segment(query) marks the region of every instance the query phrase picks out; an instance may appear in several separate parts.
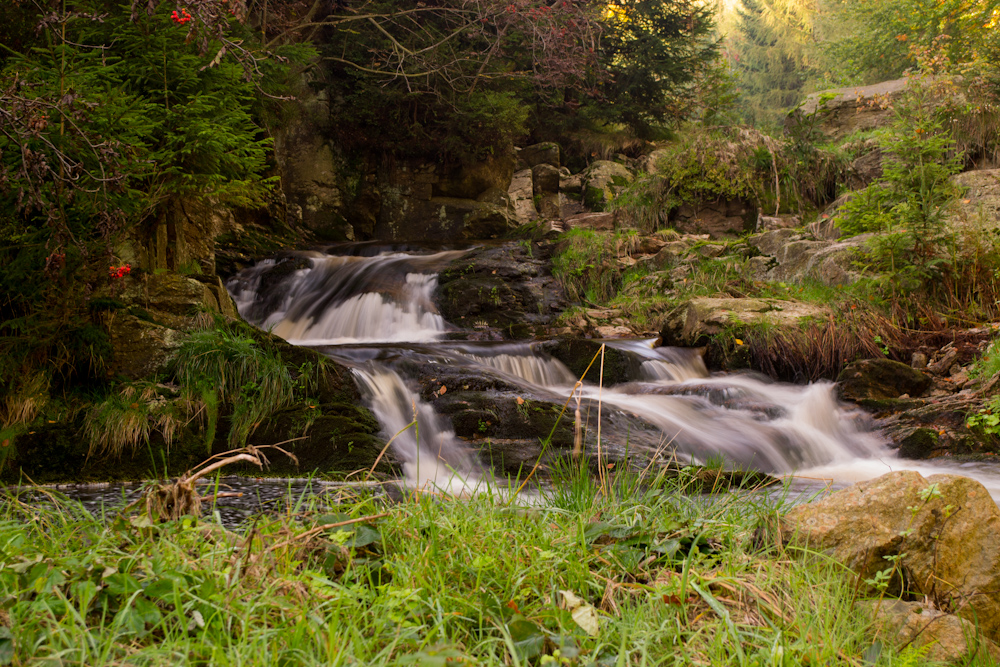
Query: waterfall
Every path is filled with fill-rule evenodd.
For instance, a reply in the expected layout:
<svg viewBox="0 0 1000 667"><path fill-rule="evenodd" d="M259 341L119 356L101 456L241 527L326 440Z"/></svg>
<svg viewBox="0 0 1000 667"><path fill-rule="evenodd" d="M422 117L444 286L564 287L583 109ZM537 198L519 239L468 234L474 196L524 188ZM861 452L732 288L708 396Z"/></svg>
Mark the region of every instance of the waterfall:
<svg viewBox="0 0 1000 667"><path fill-rule="evenodd" d="M388 441L391 437L394 451L403 462L404 473L408 483L417 488L442 490L453 495L461 495L475 488L479 480L479 469L465 451L464 444L457 438L445 420L434 412L432 408L407 388L403 380L397 373L376 364L366 369L356 368L354 372L365 395L383 426L383 435Z"/></svg>
<svg viewBox="0 0 1000 667"><path fill-rule="evenodd" d="M373 257L341 256L315 252L292 253L280 263L270 260L238 274L227 285L241 315L254 325L270 331L294 344L307 345L333 345L363 342L398 342L431 341L438 339L448 326L432 302L439 269L461 255L461 250L424 255L390 252Z"/></svg>
<svg viewBox="0 0 1000 667"><path fill-rule="evenodd" d="M294 343L325 346L322 351L349 365L366 401L378 418L411 486L434 487L456 495L473 491L485 474L471 443L456 436L452 423L408 386L420 384L414 369L425 368L425 380L435 377L440 369L461 369L472 377L497 379L480 383L487 386L517 387L520 393L559 405L569 397L577 380L565 365L528 342L485 343L459 340L464 333L444 320L433 303L438 271L462 255L462 251L423 253L391 251L349 256L311 251L289 253L241 272L226 284L245 319ZM773 382L751 374L710 374L703 363L703 350L662 347L656 339L606 341L607 345L634 357L635 377L619 385L598 387L587 383L577 390L590 409L635 417L659 434L659 444L653 448L654 437L630 444L628 430L617 430L620 442L605 442L605 451L646 447L648 457L666 449L685 462L716 459L777 474L805 474L847 481L871 477L894 468L917 468L926 473L942 470L895 459L863 413L838 402L832 382L797 385ZM504 445L488 441L478 443L487 459L491 447Z"/></svg>

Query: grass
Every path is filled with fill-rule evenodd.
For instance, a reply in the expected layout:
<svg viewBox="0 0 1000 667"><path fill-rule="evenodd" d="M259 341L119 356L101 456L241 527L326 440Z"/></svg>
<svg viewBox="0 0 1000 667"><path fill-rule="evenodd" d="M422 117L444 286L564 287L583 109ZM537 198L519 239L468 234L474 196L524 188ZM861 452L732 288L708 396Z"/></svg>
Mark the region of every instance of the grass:
<svg viewBox="0 0 1000 667"><path fill-rule="evenodd" d="M483 494L461 501L426 492L394 504L358 492L333 508L318 501L290 498L283 514L259 517L236 532L190 517L158 524L128 516L91 517L79 505L49 493L47 502L28 504L13 496L0 501L0 663L80 665L354 665L899 665L907 657L887 647L873 653L876 640L868 618L852 609L857 593L854 579L819 555L788 550L765 535L784 505L780 495L748 494L689 495L684 491L695 477L614 471L603 495L583 464L558 470L546 503L517 507L503 497Z"/></svg>

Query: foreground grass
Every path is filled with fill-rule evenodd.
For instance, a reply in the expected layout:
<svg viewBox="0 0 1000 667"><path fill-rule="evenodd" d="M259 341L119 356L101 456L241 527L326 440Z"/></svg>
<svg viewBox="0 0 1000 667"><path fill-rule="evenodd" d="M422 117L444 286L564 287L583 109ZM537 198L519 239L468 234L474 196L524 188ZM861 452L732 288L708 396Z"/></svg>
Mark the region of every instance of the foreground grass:
<svg viewBox="0 0 1000 667"><path fill-rule="evenodd" d="M42 509L11 497L0 501L0 664L259 665L797 665L926 664L913 650L899 654L875 641L868 619L854 610L855 581L820 556L784 550L767 529L781 510L781 499L757 494L693 496L682 493L687 481L618 476L601 488L587 474L571 474L556 483L546 504L518 507L486 494L460 501L426 493L393 505L375 497L351 496L331 511L312 501L290 500L285 514L261 518L234 533L210 521L189 519L153 525L143 516L94 519L77 504L55 498Z"/></svg>

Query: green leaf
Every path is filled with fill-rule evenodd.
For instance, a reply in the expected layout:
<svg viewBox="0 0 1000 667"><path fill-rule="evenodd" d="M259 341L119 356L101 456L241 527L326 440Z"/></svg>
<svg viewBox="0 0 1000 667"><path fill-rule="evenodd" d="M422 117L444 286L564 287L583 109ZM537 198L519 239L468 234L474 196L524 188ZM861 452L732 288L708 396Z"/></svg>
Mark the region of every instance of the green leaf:
<svg viewBox="0 0 1000 667"><path fill-rule="evenodd" d="M518 659L527 660L540 654L544 646L545 636L538 625L519 615L515 615L512 621L507 624L507 630L510 635Z"/></svg>
<svg viewBox="0 0 1000 667"><path fill-rule="evenodd" d="M0 625L0 665L6 665L12 662L15 654L13 636L9 628Z"/></svg>

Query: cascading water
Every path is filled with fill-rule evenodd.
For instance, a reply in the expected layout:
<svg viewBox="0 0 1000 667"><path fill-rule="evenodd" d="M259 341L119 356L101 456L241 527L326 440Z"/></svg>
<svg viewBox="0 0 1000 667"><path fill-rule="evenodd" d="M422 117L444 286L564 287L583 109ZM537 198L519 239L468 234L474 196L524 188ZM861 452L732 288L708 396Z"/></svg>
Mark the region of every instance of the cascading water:
<svg viewBox="0 0 1000 667"><path fill-rule="evenodd" d="M462 368L522 389L524 393L561 405L574 391L576 379L566 366L529 343L486 344L442 339L462 336L439 315L432 299L439 270L462 254L462 250L426 254L386 252L367 257L342 256L313 251L291 253L277 260L266 260L234 277L227 285L245 319L297 344L324 346L322 350L353 368L358 383L403 466L408 484L438 487L453 493L474 488L485 473L466 440L457 437L450 423L408 386L407 363L442 369ZM607 443L621 451L645 448L647 457L662 449L685 460L705 461L714 458L778 474L796 473L844 482L873 477L893 469L916 469L925 474L955 471L897 460L871 430L867 416L837 403L833 383L823 382L802 386L771 382L753 375L708 374L699 351L659 347L651 340L617 340L606 343L636 360L634 381L609 387L585 384L575 390L591 412L601 409L635 417L659 431L658 441L638 438L626 443ZM995 496L1000 494L1000 481L995 474L958 470L983 481Z"/></svg>
<svg viewBox="0 0 1000 667"><path fill-rule="evenodd" d="M340 256L311 251L292 253L280 263L267 260L239 274L227 284L240 313L246 320L295 344L308 345L332 345L362 342L408 342L437 340L448 326L437 312L431 297L436 287L438 269L464 253L454 251L423 255L389 252L372 257Z"/></svg>
<svg viewBox="0 0 1000 667"><path fill-rule="evenodd" d="M355 368L354 372L376 415L379 419L398 456L403 462L404 474L409 482L419 488L434 487L456 494L476 486L479 479L479 470L443 418L435 413L429 405L413 395L396 372L373 364L370 368Z"/></svg>

